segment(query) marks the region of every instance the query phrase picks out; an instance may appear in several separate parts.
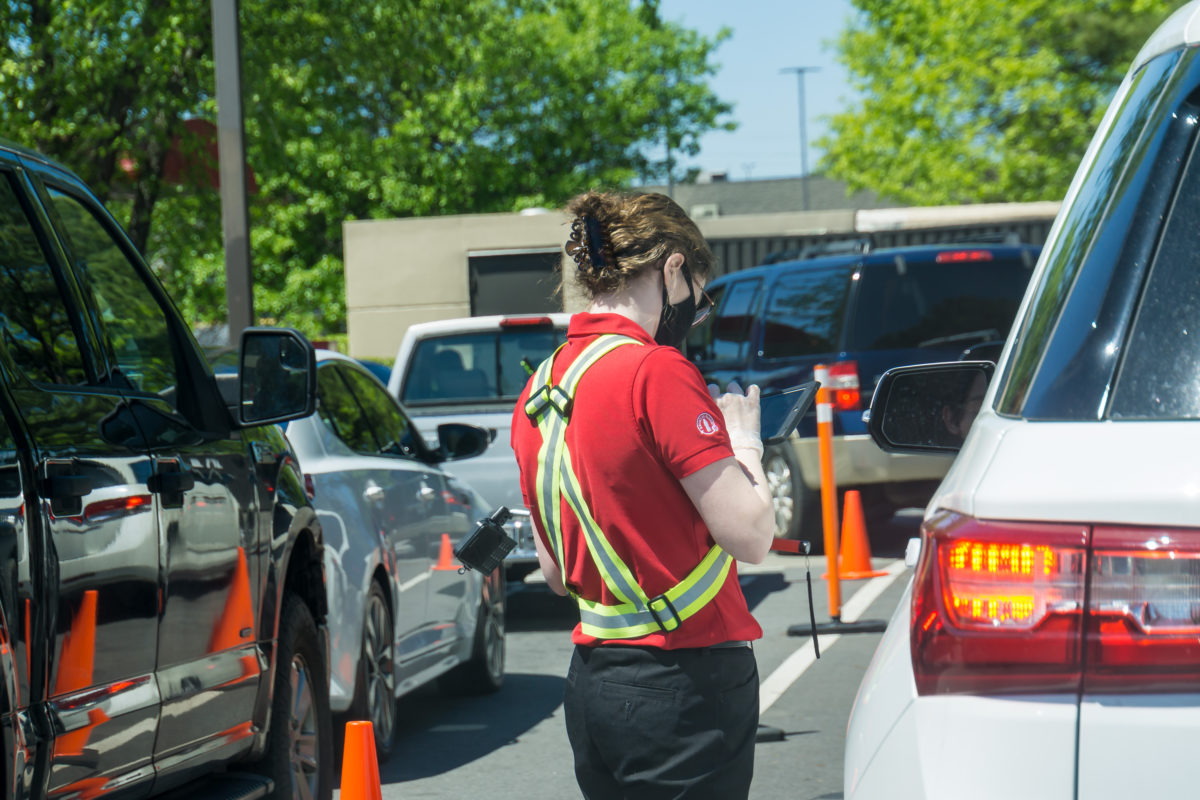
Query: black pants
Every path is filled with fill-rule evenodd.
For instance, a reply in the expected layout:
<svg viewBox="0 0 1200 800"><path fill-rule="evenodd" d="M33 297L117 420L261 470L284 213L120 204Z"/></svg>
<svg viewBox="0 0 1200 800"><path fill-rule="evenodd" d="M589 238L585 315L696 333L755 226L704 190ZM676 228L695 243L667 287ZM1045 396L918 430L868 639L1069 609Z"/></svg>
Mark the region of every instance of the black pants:
<svg viewBox="0 0 1200 800"><path fill-rule="evenodd" d="M567 733L574 753L576 778L587 800L734 800L747 797L752 777L759 704L759 683L754 653L749 647L676 650L622 646L576 647L568 674L564 700Z"/></svg>

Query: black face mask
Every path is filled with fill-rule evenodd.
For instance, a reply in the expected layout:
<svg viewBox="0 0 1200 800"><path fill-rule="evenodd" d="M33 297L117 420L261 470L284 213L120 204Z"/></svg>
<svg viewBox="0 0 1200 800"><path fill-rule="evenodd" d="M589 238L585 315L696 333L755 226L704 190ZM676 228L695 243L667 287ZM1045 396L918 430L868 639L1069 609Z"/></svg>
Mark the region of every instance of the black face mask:
<svg viewBox="0 0 1200 800"><path fill-rule="evenodd" d="M670 304L664 276L663 295L663 306L655 336L655 342L660 345L671 346L681 350L692 325L696 312L696 303L692 278L686 264L681 267L688 289L687 296L682 302Z"/></svg>

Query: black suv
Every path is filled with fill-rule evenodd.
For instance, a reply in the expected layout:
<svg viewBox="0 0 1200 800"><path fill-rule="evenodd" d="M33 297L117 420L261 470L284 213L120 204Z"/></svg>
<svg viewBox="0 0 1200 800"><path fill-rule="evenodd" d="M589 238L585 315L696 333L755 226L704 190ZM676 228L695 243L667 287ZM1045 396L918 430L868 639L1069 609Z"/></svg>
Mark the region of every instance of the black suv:
<svg viewBox="0 0 1200 800"><path fill-rule="evenodd" d="M814 365L827 364L835 395L834 432L835 475L840 490L860 489L868 520L887 519L897 507L926 503L952 460L943 456L895 456L882 452L871 440L861 414L881 374L890 367L960 358L995 360L1011 325L1041 247L1023 244L961 244L897 248L774 263L721 276L707 286L717 312L690 334L687 353L709 381L721 386L735 379L742 385L758 384L765 394L812 379ZM815 415L810 414L790 442L768 449L763 462L775 498L777 535L821 541Z"/></svg>
<svg viewBox="0 0 1200 800"><path fill-rule="evenodd" d="M190 331L125 234L76 175L34 153L0 143L0 547L6 554L0 570L0 729L4 743L0 799L143 797L173 791L193 797L328 799L332 790L332 744L328 701L326 608L321 531L306 495L303 477L276 423L313 413L316 365L311 345L295 331L255 329L245 332L231 406L227 404Z"/></svg>

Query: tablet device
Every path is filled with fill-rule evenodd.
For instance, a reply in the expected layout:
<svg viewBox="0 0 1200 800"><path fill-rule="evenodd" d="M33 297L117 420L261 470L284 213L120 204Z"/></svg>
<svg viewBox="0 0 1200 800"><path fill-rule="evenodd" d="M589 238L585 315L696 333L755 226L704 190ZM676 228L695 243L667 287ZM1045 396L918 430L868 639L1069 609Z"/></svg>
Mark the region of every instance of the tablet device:
<svg viewBox="0 0 1200 800"><path fill-rule="evenodd" d="M785 441L796 428L801 418L813 403L819 383L815 381L810 381L776 393L760 396L760 428L763 445L776 444Z"/></svg>

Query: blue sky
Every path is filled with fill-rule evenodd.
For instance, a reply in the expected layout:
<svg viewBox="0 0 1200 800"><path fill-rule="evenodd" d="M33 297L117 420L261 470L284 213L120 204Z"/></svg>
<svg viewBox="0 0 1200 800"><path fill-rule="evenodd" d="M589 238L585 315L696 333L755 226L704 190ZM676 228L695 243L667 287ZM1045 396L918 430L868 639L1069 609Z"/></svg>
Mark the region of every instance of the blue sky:
<svg viewBox="0 0 1200 800"><path fill-rule="evenodd" d="M821 153L814 143L828 130L824 118L847 107L853 101L846 71L836 60L835 40L854 11L847 0L661 0L660 11L664 19L681 23L710 37L723 26L731 28L734 34L716 50L714 61L722 66L710 84L717 96L734 105L733 117L739 124L737 132L713 132L702 138L700 155L680 163L710 171L725 171L732 181L801 175L798 78L794 73L780 73L783 68L802 66L819 68L804 75L809 169L814 171Z"/></svg>

